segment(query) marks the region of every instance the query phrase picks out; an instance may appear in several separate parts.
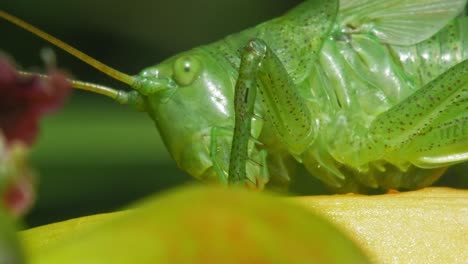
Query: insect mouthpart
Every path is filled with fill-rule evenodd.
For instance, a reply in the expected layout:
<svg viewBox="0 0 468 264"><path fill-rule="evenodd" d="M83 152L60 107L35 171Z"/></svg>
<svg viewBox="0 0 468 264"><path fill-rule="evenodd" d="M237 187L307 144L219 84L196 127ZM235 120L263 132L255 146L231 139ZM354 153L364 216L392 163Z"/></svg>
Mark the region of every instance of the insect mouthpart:
<svg viewBox="0 0 468 264"><path fill-rule="evenodd" d="M177 86L175 82L171 78L167 77L147 76L135 76L135 80L131 87L140 93L145 96L149 96L157 94L163 91L174 91Z"/></svg>

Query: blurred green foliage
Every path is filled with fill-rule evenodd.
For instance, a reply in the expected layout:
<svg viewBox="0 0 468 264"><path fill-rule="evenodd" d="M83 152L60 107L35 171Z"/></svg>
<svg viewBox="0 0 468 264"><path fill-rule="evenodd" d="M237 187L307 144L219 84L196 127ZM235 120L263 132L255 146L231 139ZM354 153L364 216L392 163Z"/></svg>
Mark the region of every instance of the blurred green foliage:
<svg viewBox="0 0 468 264"><path fill-rule="evenodd" d="M23 253L20 247L20 243L18 238L16 234L17 227L14 220L4 209L3 206L0 206L0 263L4 264L5 263L24 263L24 258Z"/></svg>
<svg viewBox="0 0 468 264"><path fill-rule="evenodd" d="M178 170L166 151L152 122L145 114L135 112L100 96L76 91L62 112L47 118L43 124L40 138L33 152L33 162L40 172L37 204L26 220L30 227L72 217L113 210L131 201L153 192L171 187L191 180L186 174ZM279 15L301 1L237 0L199 0L195 2L187 0L141 0L133 1L111 0L72 0L68 1L48 0L37 1L29 0L2 0L2 8L82 50L86 53L124 72L133 74L176 53L202 44L206 44ZM0 49L12 56L18 64L29 70L35 70L43 65L39 55L41 48L51 45L20 29L3 22L0 24L1 40ZM122 85L56 48L58 66L71 72L75 78L125 89ZM297 192L302 193L317 192L300 186L320 185L314 178L308 177L296 182ZM453 186L467 186L466 178L459 177L443 183ZM466 171L466 166L457 169L459 175Z"/></svg>

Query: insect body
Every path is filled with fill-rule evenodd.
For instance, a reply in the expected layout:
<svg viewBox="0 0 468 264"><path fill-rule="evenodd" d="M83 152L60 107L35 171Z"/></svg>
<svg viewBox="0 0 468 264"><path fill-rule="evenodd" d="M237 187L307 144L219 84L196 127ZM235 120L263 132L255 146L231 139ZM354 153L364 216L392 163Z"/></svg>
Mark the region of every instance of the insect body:
<svg viewBox="0 0 468 264"><path fill-rule="evenodd" d="M75 87L90 90L107 95L121 103L129 104L149 113L156 125L167 148L180 167L196 178L227 183L240 182L260 188L269 183L287 183L294 176L289 167L291 161L303 164L310 173L335 189L346 191L363 191L369 188L415 189L431 184L451 165L468 160L468 60L467 18L461 15L467 2L463 0L378 1L358 0L340 1L306 1L283 16L230 36L217 42L179 54L132 77L108 68L103 70L136 90L128 93L75 81ZM101 70L104 66L90 58L85 59ZM79 52L63 44L54 42L75 54ZM17 24L8 14L0 15ZM52 36L45 36L54 43Z"/></svg>

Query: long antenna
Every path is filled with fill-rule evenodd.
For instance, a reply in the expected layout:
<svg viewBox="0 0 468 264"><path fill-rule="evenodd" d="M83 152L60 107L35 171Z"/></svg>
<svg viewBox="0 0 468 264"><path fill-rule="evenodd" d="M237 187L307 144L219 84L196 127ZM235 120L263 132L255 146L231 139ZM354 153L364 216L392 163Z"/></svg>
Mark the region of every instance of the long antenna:
<svg viewBox="0 0 468 264"><path fill-rule="evenodd" d="M115 69L102 63L60 40L31 25L24 21L1 10L0 11L0 17L19 27L20 27L45 40L60 48L74 56L80 60L113 78L117 80L127 84L131 87L134 82L134 77L130 76ZM77 85L73 87L79 88Z"/></svg>
<svg viewBox="0 0 468 264"><path fill-rule="evenodd" d="M115 100L119 97L119 93L120 91L110 88L106 86L80 81L71 79L67 79L70 83L73 88L84 90L88 91L107 96ZM49 75L47 75L36 73L21 71L17 71L21 76L34 77L38 77L46 80L50 78Z"/></svg>
<svg viewBox="0 0 468 264"><path fill-rule="evenodd" d="M122 90L116 90L112 88L105 86L97 84L70 79L67 79L70 83L73 88L92 92L106 96L116 101L121 104L127 105L127 104L135 106L138 109L142 109L140 98L135 97L130 95L131 93L126 92ZM29 77L38 77L42 79L47 80L51 76L42 74L23 71L17 71L19 75Z"/></svg>

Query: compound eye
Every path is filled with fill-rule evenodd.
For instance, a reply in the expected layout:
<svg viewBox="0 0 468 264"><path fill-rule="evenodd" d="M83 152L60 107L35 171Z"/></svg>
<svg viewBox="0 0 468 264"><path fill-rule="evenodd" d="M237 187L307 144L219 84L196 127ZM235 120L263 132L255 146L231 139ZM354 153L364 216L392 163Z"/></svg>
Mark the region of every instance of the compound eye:
<svg viewBox="0 0 468 264"><path fill-rule="evenodd" d="M182 56L175 61L173 68L173 75L174 79L178 84L182 86L186 86L190 84L195 80L196 80L200 73L202 67L200 62L197 58L189 56Z"/></svg>

